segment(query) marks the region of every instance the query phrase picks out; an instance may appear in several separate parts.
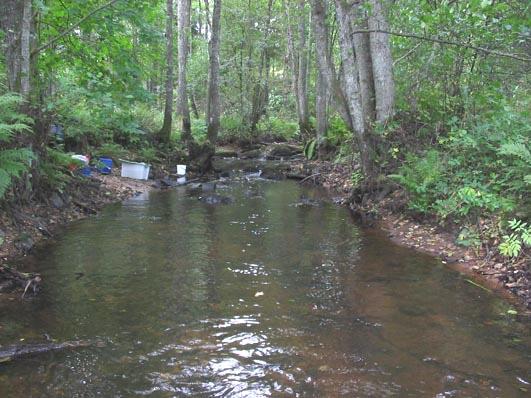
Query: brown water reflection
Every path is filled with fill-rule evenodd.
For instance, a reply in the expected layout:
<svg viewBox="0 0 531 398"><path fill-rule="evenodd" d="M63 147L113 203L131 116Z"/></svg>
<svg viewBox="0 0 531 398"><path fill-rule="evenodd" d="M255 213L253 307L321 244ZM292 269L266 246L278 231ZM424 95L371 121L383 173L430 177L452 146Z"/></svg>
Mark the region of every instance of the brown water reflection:
<svg viewBox="0 0 531 398"><path fill-rule="evenodd" d="M10 344L19 339L41 341L44 333L59 340L101 339L106 346L40 356L0 367L0 397L32 397L226 396L235 397L288 396L350 396L371 397L401 396L512 397L525 396L531 379L529 327L508 316L506 303L468 283L458 274L429 257L395 246L377 232L361 230L353 224L346 210L327 204L321 207L294 207L301 194L318 197L319 193L288 182L229 180L219 193L236 198L232 205L206 206L185 189L162 193L108 208L101 216L74 224L57 243L42 250L24 265L41 269L47 281L42 297L27 303L0 302L0 344ZM76 280L78 271L85 275Z"/></svg>

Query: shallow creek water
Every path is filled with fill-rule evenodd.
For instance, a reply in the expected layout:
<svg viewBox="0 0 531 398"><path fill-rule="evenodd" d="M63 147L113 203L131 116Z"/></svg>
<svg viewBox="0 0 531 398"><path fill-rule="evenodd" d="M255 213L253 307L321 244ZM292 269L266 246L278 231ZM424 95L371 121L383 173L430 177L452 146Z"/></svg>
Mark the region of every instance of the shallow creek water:
<svg viewBox="0 0 531 398"><path fill-rule="evenodd" d="M237 179L228 181L217 193L235 198L232 204L214 206L202 203L187 188L157 192L106 208L100 215L69 226L57 242L42 248L22 265L40 270L46 282L40 297L24 302L0 302L0 344L40 342L48 336L59 341L82 339L104 342L89 348L51 353L0 365L0 397L165 397L196 396L261 397L265 396L352 397L519 397L531 391L529 325L514 320L505 301L467 282L465 277L429 257L394 245L380 232L362 229L352 221L347 210L327 203L321 206L294 206L303 194L316 199L321 192L289 182Z"/></svg>

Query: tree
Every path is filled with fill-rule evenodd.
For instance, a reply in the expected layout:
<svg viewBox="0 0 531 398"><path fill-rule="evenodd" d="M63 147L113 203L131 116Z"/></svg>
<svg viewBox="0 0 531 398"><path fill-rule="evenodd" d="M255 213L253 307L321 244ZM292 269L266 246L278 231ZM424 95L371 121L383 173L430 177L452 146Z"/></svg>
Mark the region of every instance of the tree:
<svg viewBox="0 0 531 398"><path fill-rule="evenodd" d="M386 14L386 9L382 3L382 0L370 0L371 7L368 20L368 24L369 30L373 30L370 34L370 46L372 65L372 70L374 78L374 84L376 107L376 120L381 123L385 123L394 113L394 100L395 92L392 65L393 67L389 38L389 34L377 30L388 31L389 27Z"/></svg>
<svg viewBox="0 0 531 398"><path fill-rule="evenodd" d="M188 102L187 85L187 65L189 49L190 15L190 0L178 0L178 59L179 63L178 68L178 113L182 120L181 138L182 142L189 146L193 144L193 139L191 129L191 123L189 106Z"/></svg>
<svg viewBox="0 0 531 398"><path fill-rule="evenodd" d="M207 118L207 136L210 144L213 148L216 143L220 125L220 104L219 83L220 65L219 58L220 42L221 20L221 0L214 0L214 4L212 17L211 36L209 44L209 71L206 120Z"/></svg>
<svg viewBox="0 0 531 398"><path fill-rule="evenodd" d="M335 0L337 17L339 29L339 43L342 62L342 76L344 96L348 113L352 124L352 129L356 136L358 145L362 169L366 178L370 180L374 177L374 149L371 144L364 119L362 103L360 91L358 69L356 57L354 53L354 48L353 37L350 22L350 15L346 4L341 0Z"/></svg>
<svg viewBox="0 0 531 398"><path fill-rule="evenodd" d="M173 100L173 0L167 0L166 3L166 67L165 96L164 118L163 125L159 133L159 141L165 143L169 143L171 134L172 126Z"/></svg>

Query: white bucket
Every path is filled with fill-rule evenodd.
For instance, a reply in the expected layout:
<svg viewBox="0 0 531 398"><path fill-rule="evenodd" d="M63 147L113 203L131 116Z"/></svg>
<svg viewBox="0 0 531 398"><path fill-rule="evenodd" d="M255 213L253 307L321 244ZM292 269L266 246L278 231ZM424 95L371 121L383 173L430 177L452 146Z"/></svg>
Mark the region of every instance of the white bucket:
<svg viewBox="0 0 531 398"><path fill-rule="evenodd" d="M150 169L150 165L145 163L141 163L128 161L120 159L122 163L121 172L121 176L135 179L146 180L148 179Z"/></svg>
<svg viewBox="0 0 531 398"><path fill-rule="evenodd" d="M177 175L182 176L184 176L186 173L186 165L177 165Z"/></svg>

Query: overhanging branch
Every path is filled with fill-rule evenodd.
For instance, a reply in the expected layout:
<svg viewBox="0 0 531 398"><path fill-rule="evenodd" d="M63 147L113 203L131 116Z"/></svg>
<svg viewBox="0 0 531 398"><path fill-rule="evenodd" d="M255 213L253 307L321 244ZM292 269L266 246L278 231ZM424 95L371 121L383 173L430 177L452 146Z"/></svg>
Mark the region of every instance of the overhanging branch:
<svg viewBox="0 0 531 398"><path fill-rule="evenodd" d="M77 28L87 20L89 19L97 13L101 11L106 8L111 6L119 0L112 0L108 2L95 9L85 16L78 21L70 27L53 38L32 51L31 56L34 56L45 49L51 46L56 42L69 34Z"/></svg>
<svg viewBox="0 0 531 398"><path fill-rule="evenodd" d="M423 36L411 33L407 33L392 31L376 29L361 29L352 31L353 34L370 33L383 33L395 36L411 38L443 44L473 49L477 51L502 57L510 58L521 61L526 62L531 62L531 58L527 58L518 54L512 54L486 48L463 43L432 37Z"/></svg>

